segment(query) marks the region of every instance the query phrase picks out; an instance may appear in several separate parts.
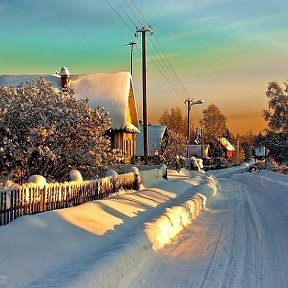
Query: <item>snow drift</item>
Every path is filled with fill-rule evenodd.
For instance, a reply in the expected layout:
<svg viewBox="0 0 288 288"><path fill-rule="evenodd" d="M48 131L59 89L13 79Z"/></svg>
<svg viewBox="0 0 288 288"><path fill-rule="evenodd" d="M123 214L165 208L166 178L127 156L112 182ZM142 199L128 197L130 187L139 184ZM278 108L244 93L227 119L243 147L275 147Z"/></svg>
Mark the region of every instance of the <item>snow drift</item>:
<svg viewBox="0 0 288 288"><path fill-rule="evenodd" d="M187 225L191 224L194 219L198 216L205 206L206 201L206 197L198 192L197 194L179 206L174 206L166 209L164 214L162 215L152 223L147 223L146 226L145 231L152 246L153 250L158 250L163 248L167 244L171 243L174 237L184 229Z"/></svg>

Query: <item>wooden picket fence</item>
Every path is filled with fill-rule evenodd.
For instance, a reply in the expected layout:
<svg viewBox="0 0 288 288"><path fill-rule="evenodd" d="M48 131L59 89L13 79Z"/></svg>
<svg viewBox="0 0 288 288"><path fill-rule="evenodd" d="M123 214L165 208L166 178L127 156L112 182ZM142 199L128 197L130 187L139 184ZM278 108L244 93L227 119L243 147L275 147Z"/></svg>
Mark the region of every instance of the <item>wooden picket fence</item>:
<svg viewBox="0 0 288 288"><path fill-rule="evenodd" d="M6 225L17 218L26 215L30 215L43 212L57 209L61 209L82 204L83 203L104 198L115 193L121 189L133 189L138 190L138 176L131 173L118 174L116 179L109 177L101 179L78 182L71 182L51 184L47 184L41 189L35 186L21 186L17 188L13 188L0 191L0 226Z"/></svg>

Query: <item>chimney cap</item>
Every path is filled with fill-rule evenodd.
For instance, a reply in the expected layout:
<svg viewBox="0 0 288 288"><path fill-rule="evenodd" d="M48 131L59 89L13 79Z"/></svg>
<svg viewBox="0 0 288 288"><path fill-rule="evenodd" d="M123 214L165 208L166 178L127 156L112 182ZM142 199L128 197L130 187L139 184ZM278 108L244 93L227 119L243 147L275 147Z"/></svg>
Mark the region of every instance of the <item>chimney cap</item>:
<svg viewBox="0 0 288 288"><path fill-rule="evenodd" d="M70 73L67 67L66 68L65 66L61 68L60 73L61 76L70 76Z"/></svg>

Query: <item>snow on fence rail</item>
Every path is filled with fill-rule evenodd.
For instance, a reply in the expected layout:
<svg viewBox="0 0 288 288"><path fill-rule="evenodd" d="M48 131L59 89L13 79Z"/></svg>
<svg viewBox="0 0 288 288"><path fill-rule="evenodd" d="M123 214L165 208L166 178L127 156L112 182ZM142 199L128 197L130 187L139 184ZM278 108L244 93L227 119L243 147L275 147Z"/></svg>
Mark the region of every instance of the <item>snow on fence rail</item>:
<svg viewBox="0 0 288 288"><path fill-rule="evenodd" d="M13 188L2 188L0 191L0 226L6 225L15 219L22 216L34 214L52 210L65 208L78 205L90 201L104 198L122 189L139 189L138 176L130 172L123 174L118 174L116 179L110 176L100 179L75 182L77 181L58 183L51 183L47 184L42 188L28 183L22 186L18 186Z"/></svg>

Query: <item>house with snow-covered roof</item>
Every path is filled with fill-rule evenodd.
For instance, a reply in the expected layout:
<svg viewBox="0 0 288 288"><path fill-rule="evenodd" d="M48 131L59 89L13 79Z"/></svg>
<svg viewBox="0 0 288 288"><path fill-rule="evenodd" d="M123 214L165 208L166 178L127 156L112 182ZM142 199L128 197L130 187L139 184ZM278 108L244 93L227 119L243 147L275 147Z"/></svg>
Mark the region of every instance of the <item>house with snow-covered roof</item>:
<svg viewBox="0 0 288 288"><path fill-rule="evenodd" d="M135 156L136 148L136 134L139 133L139 122L131 73L127 72L98 73L71 75L66 67L63 66L59 74L37 75L0 75L0 86L18 86L20 83L38 79L41 76L51 83L57 90L71 88L74 90L76 99L89 99L89 105L92 107L102 107L108 112L113 122L106 133L111 137L112 143L112 147L123 151L124 162L130 162L131 157Z"/></svg>
<svg viewBox="0 0 288 288"><path fill-rule="evenodd" d="M236 148L231 144L227 138L223 137L219 139L220 144L222 145L225 150L225 157L231 159L233 156L236 150Z"/></svg>

